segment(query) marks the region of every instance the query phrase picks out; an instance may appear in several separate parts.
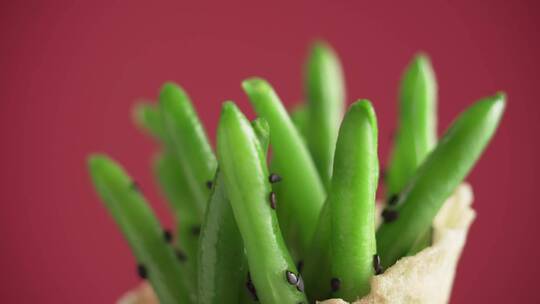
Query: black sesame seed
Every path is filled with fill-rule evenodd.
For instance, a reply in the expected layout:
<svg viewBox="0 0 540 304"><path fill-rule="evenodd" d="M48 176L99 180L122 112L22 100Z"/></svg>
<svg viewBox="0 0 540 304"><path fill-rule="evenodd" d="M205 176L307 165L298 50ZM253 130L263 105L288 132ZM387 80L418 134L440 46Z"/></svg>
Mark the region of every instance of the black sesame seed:
<svg viewBox="0 0 540 304"><path fill-rule="evenodd" d="M209 189L211 189L213 184L213 182L211 181L207 181L206 183L206 187Z"/></svg>
<svg viewBox="0 0 540 304"><path fill-rule="evenodd" d="M193 226L191 229L191 232L193 235L198 236L200 234L201 228L199 225L195 225L197 226Z"/></svg>
<svg viewBox="0 0 540 304"><path fill-rule="evenodd" d="M175 253L177 258L180 262L185 262L187 260L187 256L186 255L182 250L178 249Z"/></svg>
<svg viewBox="0 0 540 304"><path fill-rule="evenodd" d="M292 272L287 270L286 273L286 279L290 285L296 285L298 283L299 279L298 279L297 275Z"/></svg>
<svg viewBox="0 0 540 304"><path fill-rule="evenodd" d="M304 263L301 259L300 261L298 261L297 265L297 269L299 273L301 273L304 265Z"/></svg>
<svg viewBox="0 0 540 304"><path fill-rule="evenodd" d="M340 288L341 283L340 279L336 278L332 278L330 282L330 284L332 292L335 292L339 290Z"/></svg>
<svg viewBox="0 0 540 304"><path fill-rule="evenodd" d="M298 276L298 282L296 283L296 287L298 291L303 292L304 292L304 283L302 278L299 274Z"/></svg>
<svg viewBox="0 0 540 304"><path fill-rule="evenodd" d="M391 206L395 206L397 204L398 200L398 195L394 194L390 196L387 201L387 205Z"/></svg>
<svg viewBox="0 0 540 304"><path fill-rule="evenodd" d="M275 192L270 192L269 198L270 202L270 205L272 209L276 209L276 197Z"/></svg>
<svg viewBox="0 0 540 304"><path fill-rule="evenodd" d="M373 255L373 266L375 274L378 275L384 272L383 271L381 264L380 256L378 254L374 254L376 255Z"/></svg>
<svg viewBox="0 0 540 304"><path fill-rule="evenodd" d="M252 282L249 271L247 277L246 285L245 285L247 289L251 295L254 301L258 301L258 298L255 287Z"/></svg>
<svg viewBox="0 0 540 304"><path fill-rule="evenodd" d="M384 222L388 222L387 223L395 221L399 216L399 214L396 210L384 209L382 213L382 216L384 220Z"/></svg>
<svg viewBox="0 0 540 304"><path fill-rule="evenodd" d="M146 279L148 274L146 269L144 265L140 264L138 264L137 267L137 272L138 276L142 279Z"/></svg>
<svg viewBox="0 0 540 304"><path fill-rule="evenodd" d="M273 173L272 172L269 176L269 182L272 183L276 183L281 181L282 179L282 177L277 174Z"/></svg>
<svg viewBox="0 0 540 304"><path fill-rule="evenodd" d="M167 243L171 243L172 239L172 234L170 230L166 229L163 232L163 234L164 238Z"/></svg>

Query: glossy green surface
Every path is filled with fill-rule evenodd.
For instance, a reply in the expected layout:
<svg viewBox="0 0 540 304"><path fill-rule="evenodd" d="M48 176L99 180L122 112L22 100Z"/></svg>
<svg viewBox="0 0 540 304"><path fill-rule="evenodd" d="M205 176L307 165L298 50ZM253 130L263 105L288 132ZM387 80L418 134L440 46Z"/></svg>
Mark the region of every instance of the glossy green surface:
<svg viewBox="0 0 540 304"><path fill-rule="evenodd" d="M110 213L126 238L139 264L144 266L147 271L147 276L161 303L184 303L189 302L188 287L182 279L183 273L172 248L164 239L162 227L145 200L131 179L120 166L106 156L100 155L92 155L89 159L88 164L91 176L96 190Z"/></svg>
<svg viewBox="0 0 540 304"><path fill-rule="evenodd" d="M502 93L492 97L486 98L476 103L467 109L456 119L432 152L416 172L400 196L396 209L399 213L398 219L392 222L382 224L377 231L377 241L378 250L383 267L389 267L410 251L417 239L423 237L430 227L435 216L444 202L468 174L495 132L505 108L505 97Z"/></svg>
<svg viewBox="0 0 540 304"><path fill-rule="evenodd" d="M331 260L330 246L331 234L331 217L329 205L327 200L323 207L311 245L310 245L308 253L305 257L303 275L305 279L306 291L311 303L315 303L315 300L321 301L330 298L331 294L330 283L330 278L332 277L331 268L332 263Z"/></svg>
<svg viewBox="0 0 540 304"><path fill-rule="evenodd" d="M325 196L324 187L318 175L316 168L302 139L274 90L264 79L252 78L244 81L242 85L258 115L266 119L270 127L270 135L272 147L272 168L284 178L277 188L278 205L277 209L280 227L284 234L289 249L301 257L310 243Z"/></svg>
<svg viewBox="0 0 540 304"><path fill-rule="evenodd" d="M378 180L377 133L377 124L375 114L370 102L365 100L354 103L347 112L340 129L336 148L334 164L334 172L328 197L322 212L309 255L306 259L305 272L307 293L312 301L338 297L351 301L369 292L369 280L373 274L373 255L376 254L374 214L375 204L375 197ZM341 287L337 292L331 293L330 282L331 278L338 278L341 282Z"/></svg>
<svg viewBox="0 0 540 304"><path fill-rule="evenodd" d="M247 266L242 239L235 220L231 206L227 197L222 173L218 171L217 176L214 181L212 194L208 204L205 220L201 231L199 253L198 278L198 303L202 304L213 303L238 303L241 293L244 289L247 270Z"/></svg>
<svg viewBox="0 0 540 304"><path fill-rule="evenodd" d="M331 217L331 233L330 244L332 277L337 278L341 281L341 287L331 296L342 298L347 301L353 301L367 294L371 288L369 282L373 274L373 257L376 253L375 228L375 198L378 182L379 167L377 152L377 125L375 113L370 102L364 100L355 103L350 107L346 114L339 132L336 148L334 166L334 173L328 199Z"/></svg>
<svg viewBox="0 0 540 304"><path fill-rule="evenodd" d="M174 83L167 83L161 88L158 105L142 101L134 107L133 118L138 127L158 141L161 151L152 162L153 172L174 213L175 225L172 244L168 244L161 226L135 184L119 165L105 156L95 155L89 158L89 168L96 189L126 238L139 264L144 266L147 276L161 303L257 303L254 294L261 303L304 303L338 297L352 302L368 293L374 271L373 258L378 254L385 269L404 256L415 254L430 244L433 220L444 202L468 174L495 132L505 108L505 96L500 94L481 100L462 113L453 123L440 142L436 143L436 107L437 83L429 59L423 54L415 56L404 72L399 91L399 120L385 180L387 197L398 197L387 208L398 215L394 221L388 220L375 231L375 196L378 182L377 121L370 101L362 100L351 105L343 119L345 84L339 58L329 45L317 41L311 48L304 72L305 103L300 103L289 115L271 85L261 78L246 79L242 85L258 117L250 123L232 102L224 102L217 133L218 164L199 118L186 92ZM297 263L302 263L306 294L298 280ZM270 157L271 171L283 179L270 181L267 162ZM252 285L246 285L249 272Z"/></svg>
<svg viewBox="0 0 540 304"><path fill-rule="evenodd" d="M402 80L399 97L399 123L395 138L391 159L387 172L386 182L389 195L400 193L405 185L413 175L415 171L435 145L437 133L436 122L436 105L437 85L434 73L429 59L424 55L417 55L406 69Z"/></svg>
<svg viewBox="0 0 540 304"><path fill-rule="evenodd" d="M177 159L169 153L163 152L155 156L152 165L153 172L161 190L175 214L175 218L191 219L191 221L201 223L204 216L204 206L197 204L194 195L187 182L183 173L183 169Z"/></svg>
<svg viewBox="0 0 540 304"><path fill-rule="evenodd" d="M210 192L206 185L207 181L211 181L214 177L217 166L217 163L207 138L203 127L199 120L188 96L179 86L171 83L167 83L162 87L159 99L161 113L165 127L168 149L173 156L176 157L182 168L182 172L189 187L192 191L197 204L198 203L204 211Z"/></svg>
<svg viewBox="0 0 540 304"><path fill-rule="evenodd" d="M307 108L305 104L299 104L291 111L290 116L291 119L298 132L304 141L306 141L307 133L311 130L308 130L307 123L308 115Z"/></svg>
<svg viewBox="0 0 540 304"><path fill-rule="evenodd" d="M177 159L168 153L163 152L154 159L153 168L154 174L162 191L166 197L169 204L174 212L175 217L174 248L186 256L186 259L181 261L186 273L193 277L197 274L198 246L198 235L193 233L194 229L201 226L203 215L203 211L200 205L195 203L191 189L189 189ZM187 284L192 298L196 298L196 280L185 278Z"/></svg>
<svg viewBox="0 0 540 304"><path fill-rule="evenodd" d="M306 67L305 80L305 87L307 99L307 129L314 131L306 133L308 146L322 180L325 185L329 185L332 174L332 165L335 145L338 132L344 109L345 101L345 87L341 65L337 56L330 46L323 42L317 42L312 46Z"/></svg>
<svg viewBox="0 0 540 304"><path fill-rule="evenodd" d="M306 301L305 295L294 286L288 283L285 276L287 270L297 273L296 268L282 238L275 211L270 207L269 196L271 189L268 179L268 172L264 153L258 140L250 124L244 116L232 102L226 102L223 106L218 129L217 146L220 168L224 175L226 190L244 243L251 276L261 303L297 303Z"/></svg>

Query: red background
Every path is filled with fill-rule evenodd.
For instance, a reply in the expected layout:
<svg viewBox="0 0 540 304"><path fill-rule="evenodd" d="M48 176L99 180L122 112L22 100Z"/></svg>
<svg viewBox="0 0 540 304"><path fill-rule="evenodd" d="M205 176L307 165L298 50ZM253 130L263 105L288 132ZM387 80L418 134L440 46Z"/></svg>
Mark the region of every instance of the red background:
<svg viewBox="0 0 540 304"><path fill-rule="evenodd" d="M86 172L85 156L92 151L105 151L122 162L139 181L161 218L170 226L171 220L152 180L148 165L155 146L132 126L129 113L131 105L140 97L155 98L160 85L168 79L183 85L191 95L212 139L223 99L234 99L252 118L252 112L240 88L240 81L250 75L265 76L276 88L289 107L302 98L301 71L309 43L315 38L323 37L332 43L342 58L347 78L349 103L360 96L372 99L379 115L381 160L385 161L396 119L396 91L401 71L416 51L423 50L431 55L440 85L440 132L465 107L477 99L501 89L508 93L508 107L499 132L469 179L475 187L477 217L460 264L452 303L511 303L540 301L537 282L540 247L538 240L540 204L534 191L538 169L539 69L539 9L532 1L429 1L313 1L297 2L251 1L224 4L228 1L187 3L165 2L151 4L115 1L78 3L74 1L4 1L0 8L0 132L1 136L0 205L0 301L4 303L111 303L124 291L137 283L133 259L125 243L93 192Z"/></svg>

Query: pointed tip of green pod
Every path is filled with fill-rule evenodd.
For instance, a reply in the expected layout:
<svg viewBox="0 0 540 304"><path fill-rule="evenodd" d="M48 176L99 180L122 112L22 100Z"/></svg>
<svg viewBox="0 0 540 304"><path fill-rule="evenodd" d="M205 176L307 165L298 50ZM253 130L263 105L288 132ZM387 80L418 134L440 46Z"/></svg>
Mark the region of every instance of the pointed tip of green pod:
<svg viewBox="0 0 540 304"><path fill-rule="evenodd" d="M414 55L412 62L418 65L431 65L431 61L429 56L426 52L422 51L420 51Z"/></svg>
<svg viewBox="0 0 540 304"><path fill-rule="evenodd" d="M234 111L237 107L233 101L227 100L222 103L222 113Z"/></svg>
<svg viewBox="0 0 540 304"><path fill-rule="evenodd" d="M103 183L118 183L122 185L131 183L131 181L124 171L122 167L118 163L108 156L104 154L99 153L95 153L88 156L87 160L88 168L91 177L98 190Z"/></svg>
<svg viewBox="0 0 540 304"><path fill-rule="evenodd" d="M218 151L220 150L220 146L225 144L226 145L233 143L233 148L236 145L243 145L238 143L234 144L239 138L233 136L240 130L248 135L259 144L256 135L252 126L245 116L233 101L227 101L222 104L221 114L218 125L217 132L217 141Z"/></svg>
<svg viewBox="0 0 540 304"><path fill-rule="evenodd" d="M267 92L272 90L272 88L270 84L265 79L258 77L251 77L241 82L242 83L242 87L244 90L249 96L263 94Z"/></svg>
<svg viewBox="0 0 540 304"><path fill-rule="evenodd" d="M311 56L331 56L335 58L336 54L334 50L330 44L326 41L321 39L316 39L311 45L310 50Z"/></svg>
<svg viewBox="0 0 540 304"><path fill-rule="evenodd" d="M91 153L87 158L87 162L88 168L92 175L100 171L104 168L106 168L111 161L110 159L107 155L99 153Z"/></svg>
<svg viewBox="0 0 540 304"><path fill-rule="evenodd" d="M160 92L163 93L179 91L184 91L182 87L176 83L172 81L166 81L162 86Z"/></svg>
<svg viewBox="0 0 540 304"><path fill-rule="evenodd" d="M156 138L163 138L164 129L163 131L162 121L159 109L156 104L145 100L141 100L136 103L132 109L132 119L136 126L145 133L152 136Z"/></svg>
<svg viewBox="0 0 540 304"><path fill-rule="evenodd" d="M237 127L243 128L247 127L246 132L252 133L255 139L255 133L252 126L243 113L233 101L225 101L222 105L221 114L220 119L218 125L218 146L220 139L220 133L228 133L233 129Z"/></svg>
<svg viewBox="0 0 540 304"><path fill-rule="evenodd" d="M506 106L506 94L503 92L497 92L496 94L490 97L487 97L484 101L487 105L487 107L489 107L490 114L493 120L498 122L501 118L503 113L504 113Z"/></svg>
<svg viewBox="0 0 540 304"><path fill-rule="evenodd" d="M220 120L218 126L218 142L219 140L219 135L220 129L225 128L229 128L239 123L244 121L249 124L247 120L236 104L232 101L225 101L222 105ZM226 130L221 130L224 131Z"/></svg>
<svg viewBox="0 0 540 304"><path fill-rule="evenodd" d="M356 112L361 112L367 115L372 116L374 115L374 110L371 101L370 101L366 99L359 99L350 106L349 111Z"/></svg>
<svg viewBox="0 0 540 304"><path fill-rule="evenodd" d="M240 111L236 104L232 101L226 101L222 103L221 114L221 118L219 119L223 119L227 120L236 117L240 114Z"/></svg>
<svg viewBox="0 0 540 304"><path fill-rule="evenodd" d="M177 84L169 81L164 84L161 88L159 95L159 103L166 109L170 107L175 106L179 102L183 103L189 100L189 98L187 94L183 88Z"/></svg>
<svg viewBox="0 0 540 304"><path fill-rule="evenodd" d="M144 125L147 110L150 106L147 102L141 101L137 101L133 107L132 108L131 115L132 119L135 123L139 127Z"/></svg>
<svg viewBox="0 0 540 304"><path fill-rule="evenodd" d="M496 101L496 102L500 103L502 107L505 107L506 103L507 96L506 92L502 91L497 91L493 97Z"/></svg>
<svg viewBox="0 0 540 304"><path fill-rule="evenodd" d="M428 79L433 86L435 85L435 75L431 61L429 55L423 52L418 52L420 53L415 54L405 71L405 74L409 74L412 73L422 75Z"/></svg>
<svg viewBox="0 0 540 304"><path fill-rule="evenodd" d="M320 40L314 42L311 47L309 53L305 68L308 99L331 98L325 102L335 103L337 105L342 105L345 98L345 84L342 65L339 56L329 43ZM324 94L321 96L316 96L319 94ZM314 100L307 100L312 102Z"/></svg>
<svg viewBox="0 0 540 304"><path fill-rule="evenodd" d="M365 116L370 124L371 128L375 131L375 137L377 137L377 121L375 111L372 104L369 100L365 99L360 99L353 103L350 107L346 114L347 115L361 115Z"/></svg>
<svg viewBox="0 0 540 304"><path fill-rule="evenodd" d="M309 52L307 64L320 64L325 62L331 64L331 67L335 68L338 73L342 73L341 69L341 65L338 54L331 45L327 42L323 40L317 40L312 43Z"/></svg>
<svg viewBox="0 0 540 304"><path fill-rule="evenodd" d="M506 94L503 92L498 92L493 95L482 99L475 104L470 107L474 107L482 111L488 111L491 113L492 119L499 120L506 107Z"/></svg>
<svg viewBox="0 0 540 304"><path fill-rule="evenodd" d="M118 163L111 158L107 154L95 153L88 156L87 160L88 166L90 172L93 177L104 176L104 174L121 171L123 171Z"/></svg>

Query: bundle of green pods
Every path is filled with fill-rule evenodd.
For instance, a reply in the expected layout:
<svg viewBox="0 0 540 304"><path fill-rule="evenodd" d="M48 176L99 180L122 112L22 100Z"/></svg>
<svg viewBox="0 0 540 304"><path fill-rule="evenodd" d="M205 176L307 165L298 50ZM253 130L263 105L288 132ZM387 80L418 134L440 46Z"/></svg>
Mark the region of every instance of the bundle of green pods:
<svg viewBox="0 0 540 304"><path fill-rule="evenodd" d="M340 63L334 51L325 43L319 42L312 47L307 63L305 76L306 102L289 114L271 85L261 78L249 78L241 84L259 118L250 122L232 101L223 103L217 134L217 145L214 153L189 97L180 86L167 82L161 89L158 105L147 103L137 104L135 111L135 122L160 143L161 150L152 163L153 171L176 219L176 229L172 232L163 229L136 184L119 165L105 155L91 155L87 163L97 192L127 240L135 256L139 275L149 281L161 303L312 303L319 299L338 298L353 301L369 293L371 276L380 274L402 257L412 255L430 245L432 222L444 202L468 174L495 132L505 108L505 96L501 93L482 99L463 111L437 143L436 120L436 81L428 57L417 55L405 70L399 94L399 122L392 153L384 179L386 197L381 226L375 227L376 197L379 175L377 118L370 100L357 100L345 111L345 87Z"/></svg>

